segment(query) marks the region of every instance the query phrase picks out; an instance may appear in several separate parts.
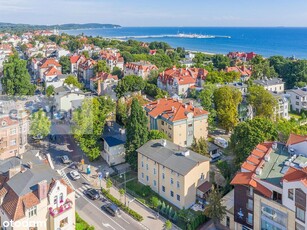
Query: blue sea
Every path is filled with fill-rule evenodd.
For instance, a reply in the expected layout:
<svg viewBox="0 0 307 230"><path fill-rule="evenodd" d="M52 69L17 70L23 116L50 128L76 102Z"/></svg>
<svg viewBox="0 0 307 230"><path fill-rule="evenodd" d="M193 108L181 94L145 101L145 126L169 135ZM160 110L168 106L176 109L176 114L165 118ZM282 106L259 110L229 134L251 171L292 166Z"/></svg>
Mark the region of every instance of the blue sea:
<svg viewBox="0 0 307 230"><path fill-rule="evenodd" d="M110 37L125 40L129 38L146 42L159 41L163 41L168 43L173 47L183 47L188 50L208 52L209 53L220 53L225 54L231 51L251 52L252 51L267 57L275 55L281 55L287 57L295 56L296 58L307 59L307 28L288 28L284 27L268 28L258 28L238 27L234 28L226 27L121 27L123 28L109 29L94 29L61 31L73 35L78 35L83 33L89 36L95 36ZM186 38L176 36L181 33L189 35L193 34L214 36L214 38Z"/></svg>

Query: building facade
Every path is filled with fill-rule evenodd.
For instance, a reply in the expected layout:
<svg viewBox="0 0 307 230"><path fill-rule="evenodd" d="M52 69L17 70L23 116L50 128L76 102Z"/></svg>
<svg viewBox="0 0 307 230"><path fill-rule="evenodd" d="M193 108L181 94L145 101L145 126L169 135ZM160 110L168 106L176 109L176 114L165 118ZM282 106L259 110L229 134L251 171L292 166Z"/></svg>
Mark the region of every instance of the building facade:
<svg viewBox="0 0 307 230"><path fill-rule="evenodd" d="M202 137L206 139L208 134L208 112L200 108L193 107L193 103L184 104L179 100L171 98L165 98L154 101L144 106L149 121L148 126L150 130L158 130L165 133L169 137L171 141L178 145L183 146L190 146L193 142L194 136L197 140Z"/></svg>
<svg viewBox="0 0 307 230"><path fill-rule="evenodd" d="M302 87L304 88L299 88L288 90L287 89L287 93L290 97L289 98L291 106L291 109L299 113L303 111L307 110L307 87Z"/></svg>
<svg viewBox="0 0 307 230"><path fill-rule="evenodd" d="M158 70L158 68L154 65L149 62L145 61L142 61L138 62L134 62L126 63L124 67L124 76L134 75L142 77L143 79L147 79L147 78L153 70Z"/></svg>
<svg viewBox="0 0 307 230"><path fill-rule="evenodd" d="M196 201L197 188L201 185L209 180L210 159L206 157L189 150L180 148L181 147L169 141L159 139L161 140L153 140L148 142L138 149L138 181L151 187L151 189L162 197L181 209L191 207Z"/></svg>
<svg viewBox="0 0 307 230"><path fill-rule="evenodd" d="M254 82L255 84L263 86L266 90L277 93L284 93L284 82L279 78L274 78L270 79L266 77L262 78L264 79L256 80L254 80Z"/></svg>

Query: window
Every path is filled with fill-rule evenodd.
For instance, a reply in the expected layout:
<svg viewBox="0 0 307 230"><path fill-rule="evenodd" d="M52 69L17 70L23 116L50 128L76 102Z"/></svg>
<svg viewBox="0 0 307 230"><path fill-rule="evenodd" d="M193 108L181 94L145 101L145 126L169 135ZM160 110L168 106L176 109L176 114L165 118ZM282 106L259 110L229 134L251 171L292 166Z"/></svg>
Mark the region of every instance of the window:
<svg viewBox="0 0 307 230"><path fill-rule="evenodd" d="M200 179L203 180L204 178L204 173L202 173Z"/></svg>
<svg viewBox="0 0 307 230"><path fill-rule="evenodd" d="M296 96L296 99L299 99L299 96Z"/></svg>
<svg viewBox="0 0 307 230"><path fill-rule="evenodd" d="M29 217L31 217L37 214L37 206L34 206L30 208L28 212Z"/></svg>
<svg viewBox="0 0 307 230"><path fill-rule="evenodd" d="M292 200L293 200L293 189L288 189L288 198Z"/></svg>
<svg viewBox="0 0 307 230"><path fill-rule="evenodd" d="M10 135L15 135L16 133L16 128L12 129L10 129Z"/></svg>
<svg viewBox="0 0 307 230"><path fill-rule="evenodd" d="M295 230L305 230L305 227L297 223L295 225Z"/></svg>
<svg viewBox="0 0 307 230"><path fill-rule="evenodd" d="M301 221L304 222L305 222L305 210L302 209L296 206L296 218Z"/></svg>
<svg viewBox="0 0 307 230"><path fill-rule="evenodd" d="M10 141L10 145L12 146L16 145L16 139Z"/></svg>
<svg viewBox="0 0 307 230"><path fill-rule="evenodd" d="M153 169L154 172L154 176L156 173L156 169L154 167L154 171Z"/></svg>
<svg viewBox="0 0 307 230"><path fill-rule="evenodd" d="M63 193L61 193L59 197L60 201L61 204L63 201Z"/></svg>
<svg viewBox="0 0 307 230"><path fill-rule="evenodd" d="M60 221L60 226L61 228L65 226L67 223L68 225L68 217L64 218L64 219Z"/></svg>
<svg viewBox="0 0 307 230"><path fill-rule="evenodd" d="M177 200L180 201L180 195L177 194Z"/></svg>
<svg viewBox="0 0 307 230"><path fill-rule="evenodd" d="M54 196L54 205L58 204L57 203L57 196Z"/></svg>
<svg viewBox="0 0 307 230"><path fill-rule="evenodd" d="M192 127L193 126L191 122L189 125L188 123L188 127Z"/></svg>
<svg viewBox="0 0 307 230"><path fill-rule="evenodd" d="M252 225L253 221L253 214L249 213L248 212L247 223L248 223Z"/></svg>
<svg viewBox="0 0 307 230"><path fill-rule="evenodd" d="M146 164L146 170L148 170L148 164Z"/></svg>
<svg viewBox="0 0 307 230"><path fill-rule="evenodd" d="M143 161L142 160L141 165L143 169L144 165Z"/></svg>
<svg viewBox="0 0 307 230"><path fill-rule="evenodd" d="M299 102L296 102L296 105L299 105Z"/></svg>
<svg viewBox="0 0 307 230"><path fill-rule="evenodd" d="M171 197L174 197L174 193L175 192L171 191L170 192Z"/></svg>
<svg viewBox="0 0 307 230"><path fill-rule="evenodd" d="M175 183L174 182L172 177L171 180L171 184Z"/></svg>
<svg viewBox="0 0 307 230"><path fill-rule="evenodd" d="M180 188L180 183L181 182L177 181L177 188Z"/></svg>
<svg viewBox="0 0 307 230"><path fill-rule="evenodd" d="M184 145L187 145L187 141L184 141Z"/></svg>
<svg viewBox="0 0 307 230"><path fill-rule="evenodd" d="M146 177L147 183L149 181L149 177L147 175Z"/></svg>
<svg viewBox="0 0 307 230"><path fill-rule="evenodd" d="M164 121L161 121L161 124L164 125Z"/></svg>
<svg viewBox="0 0 307 230"><path fill-rule="evenodd" d="M165 174L163 172L162 174L162 178L164 181L165 177Z"/></svg>
<svg viewBox="0 0 307 230"><path fill-rule="evenodd" d="M144 173L142 173L142 178L144 178Z"/></svg>
<svg viewBox="0 0 307 230"><path fill-rule="evenodd" d="M156 180L154 180L153 183L156 188Z"/></svg>
<svg viewBox="0 0 307 230"><path fill-rule="evenodd" d="M188 135L191 136L193 135L193 131L188 131Z"/></svg>
<svg viewBox="0 0 307 230"><path fill-rule="evenodd" d="M226 225L229 229L230 227L230 219L228 215L226 218Z"/></svg>
<svg viewBox="0 0 307 230"><path fill-rule="evenodd" d="M248 195L251 196L253 196L253 188L251 187L249 187Z"/></svg>
<svg viewBox="0 0 307 230"><path fill-rule="evenodd" d="M165 192L165 186L162 186L162 191Z"/></svg>

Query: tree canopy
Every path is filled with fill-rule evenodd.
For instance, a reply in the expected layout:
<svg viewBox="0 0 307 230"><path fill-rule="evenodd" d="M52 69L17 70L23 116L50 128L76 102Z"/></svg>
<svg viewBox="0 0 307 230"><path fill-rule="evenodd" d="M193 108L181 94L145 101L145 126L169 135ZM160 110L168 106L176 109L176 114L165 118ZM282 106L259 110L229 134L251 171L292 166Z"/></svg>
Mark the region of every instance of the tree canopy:
<svg viewBox="0 0 307 230"><path fill-rule="evenodd" d="M22 60L18 57L18 54L13 54L15 55L10 56L7 61L4 62L3 67L3 76L1 80L3 91L8 95L20 96L29 95L33 95L36 87L31 83L31 79L27 69L26 66L26 61Z"/></svg>
<svg viewBox="0 0 307 230"><path fill-rule="evenodd" d="M64 83L66 83L68 85L72 85L78 88L82 88L82 84L78 81L77 77L73 75L69 75L65 80Z"/></svg>
<svg viewBox="0 0 307 230"><path fill-rule="evenodd" d="M222 203L222 194L215 188L213 188L210 193L207 199L208 203L205 208L205 215L210 218L212 219L215 224L221 221L225 217L226 213L226 205L225 207Z"/></svg>
<svg viewBox="0 0 307 230"><path fill-rule="evenodd" d="M43 110L39 110L39 111L34 113L31 115L30 134L31 135L34 137L39 137L43 138L47 136L50 132L51 125L51 121L49 119L46 115L46 114Z"/></svg>
<svg viewBox="0 0 307 230"><path fill-rule="evenodd" d="M68 56L62 56L60 59L59 63L61 64L62 68L62 73L65 74L71 73L71 65L70 60Z"/></svg>
<svg viewBox="0 0 307 230"><path fill-rule="evenodd" d="M110 69L107 65L106 61L104 60L99 60L95 66L94 69L95 73L103 72L108 73L110 73Z"/></svg>
<svg viewBox="0 0 307 230"><path fill-rule="evenodd" d="M135 169L137 169L137 156L136 149L140 147L148 141L149 134L147 126L148 120L144 110L143 109L139 103L137 99L133 98L131 108L131 113L128 119L126 128L127 134L126 133L127 138L125 146L126 152L126 159L128 163L130 163L131 167Z"/></svg>
<svg viewBox="0 0 307 230"><path fill-rule="evenodd" d="M137 76L133 75L128 75L130 76L125 76L124 78L120 80L115 90L117 97L121 97L124 96L125 93L131 92L142 91L145 87L146 84L142 77Z"/></svg>

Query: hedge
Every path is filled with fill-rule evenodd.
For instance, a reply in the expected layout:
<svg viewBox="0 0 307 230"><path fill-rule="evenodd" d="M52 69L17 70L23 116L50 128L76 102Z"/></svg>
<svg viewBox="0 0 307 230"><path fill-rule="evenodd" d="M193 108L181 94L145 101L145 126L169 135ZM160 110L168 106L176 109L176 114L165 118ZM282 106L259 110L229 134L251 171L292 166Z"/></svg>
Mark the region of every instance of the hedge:
<svg viewBox="0 0 307 230"><path fill-rule="evenodd" d="M102 194L108 199L120 208L125 212L131 216L139 222L143 220L143 217L139 214L133 210L124 205L122 202L117 199L106 190L102 188Z"/></svg>
<svg viewBox="0 0 307 230"><path fill-rule="evenodd" d="M76 211L75 215L76 219L76 230L94 230L96 229L92 226L91 226L80 217Z"/></svg>

